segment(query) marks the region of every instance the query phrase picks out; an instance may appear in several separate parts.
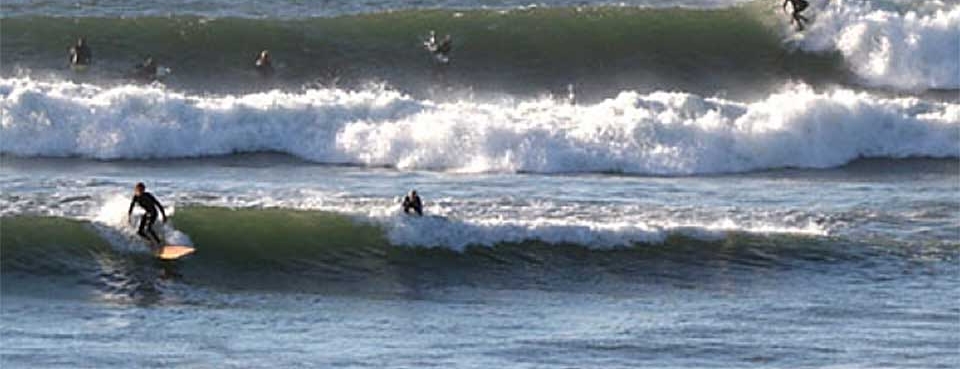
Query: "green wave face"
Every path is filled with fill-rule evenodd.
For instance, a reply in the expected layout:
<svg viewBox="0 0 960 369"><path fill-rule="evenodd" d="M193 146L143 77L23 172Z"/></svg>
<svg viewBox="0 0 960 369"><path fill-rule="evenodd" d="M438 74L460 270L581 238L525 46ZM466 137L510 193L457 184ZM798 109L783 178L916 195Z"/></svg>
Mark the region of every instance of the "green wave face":
<svg viewBox="0 0 960 369"><path fill-rule="evenodd" d="M569 83L577 86L581 95L607 96L623 89L675 89L704 93L778 87L786 80L835 81L846 78L838 56L790 53L777 29L780 19L760 2L741 7L711 10L616 8L562 8L519 10L505 12L480 10L460 12L425 10L295 20L185 17L116 19L110 18L4 18L1 59L6 74L15 69L64 69L65 49L77 35L85 35L94 52L96 66L82 79L119 78L147 54L175 71L167 81L168 85L209 90L233 91L261 87L264 82L251 70L254 57L262 49L271 49L278 72L270 84L299 86L312 81L345 85L381 80L413 92L425 92L439 84L467 86L482 91L517 93L561 92ZM420 44L430 30L454 35L453 65L440 69Z"/></svg>
<svg viewBox="0 0 960 369"><path fill-rule="evenodd" d="M391 245L384 229L364 221L333 213L277 209L237 209L202 207L178 208L173 225L191 238L198 252L174 263L155 260L140 241L130 240L119 246L114 238L104 236L103 225L60 218L21 216L0 218L0 285L5 293L39 293L58 296L90 295L111 300L162 296L168 278L176 278L193 289L225 292L251 290L304 293L409 293L425 286L470 285L504 288L589 288L597 278L628 281L659 280L695 281L705 278L730 278L730 273L767 273L785 268L830 269L846 263L899 263L913 258L951 260L957 258L957 245L919 251L909 245L871 245L834 238L732 233L721 239L707 241L672 234L662 243L614 249L593 249L588 245L558 245L532 240L489 247L477 246L458 252L444 247L426 248Z"/></svg>

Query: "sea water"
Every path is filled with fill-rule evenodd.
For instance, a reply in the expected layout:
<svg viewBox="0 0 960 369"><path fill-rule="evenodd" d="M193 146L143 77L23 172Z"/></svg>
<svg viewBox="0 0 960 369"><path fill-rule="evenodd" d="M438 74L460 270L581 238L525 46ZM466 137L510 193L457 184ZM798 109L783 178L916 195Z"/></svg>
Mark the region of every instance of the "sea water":
<svg viewBox="0 0 960 369"><path fill-rule="evenodd" d="M776 2L680 1L614 2L333 2L326 4L295 2L4 2L0 63L0 366L8 367L396 367L520 368L757 367L946 368L960 366L960 79L960 6L946 1L811 1L807 31L795 33ZM141 209L127 217L133 186L140 181L160 200L170 220L155 227L167 241L193 245L198 252L174 263L155 260L134 232ZM419 42L432 29L455 36L451 65L436 65ZM82 74L66 69L65 48L79 35L87 36L96 62ZM145 85L125 75L147 53L173 70L164 80ZM275 56L275 77L263 80L252 69L253 56L265 47ZM424 217L403 214L399 198L415 188L425 200Z"/></svg>

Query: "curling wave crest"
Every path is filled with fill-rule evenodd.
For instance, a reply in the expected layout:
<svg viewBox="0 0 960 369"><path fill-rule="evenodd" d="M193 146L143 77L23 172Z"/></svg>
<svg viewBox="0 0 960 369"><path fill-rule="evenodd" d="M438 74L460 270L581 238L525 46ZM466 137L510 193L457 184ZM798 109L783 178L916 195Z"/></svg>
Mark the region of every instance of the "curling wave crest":
<svg viewBox="0 0 960 369"><path fill-rule="evenodd" d="M907 10L887 9L881 2L853 0L814 0L806 14L815 18L808 29L793 36L803 51L837 51L842 54L849 68L868 85L891 87L899 89L960 89L960 3L937 0L925 0L912 2Z"/></svg>

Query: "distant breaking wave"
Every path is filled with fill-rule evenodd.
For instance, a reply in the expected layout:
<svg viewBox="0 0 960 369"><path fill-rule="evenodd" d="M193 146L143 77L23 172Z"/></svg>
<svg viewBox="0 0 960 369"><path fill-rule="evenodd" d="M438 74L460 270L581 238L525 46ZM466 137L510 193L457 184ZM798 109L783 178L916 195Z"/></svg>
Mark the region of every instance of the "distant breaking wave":
<svg viewBox="0 0 960 369"><path fill-rule="evenodd" d="M579 106L547 98L497 102L463 101L448 103L419 100L386 88L374 87L362 90L312 89L299 93L269 92L235 96L201 96L169 91L157 86L122 86L109 88L63 82L40 82L25 78L0 79L1 153L19 156L76 156L100 159L148 159L198 157L253 152L282 152L316 162L466 172L615 172L644 174L683 175L760 170L786 167L817 168L838 166L860 158L957 157L960 147L960 104L931 102L913 98L884 98L843 89L820 93L804 85L786 86L781 91L757 102L742 102L675 92L640 93L627 91L596 104Z"/></svg>

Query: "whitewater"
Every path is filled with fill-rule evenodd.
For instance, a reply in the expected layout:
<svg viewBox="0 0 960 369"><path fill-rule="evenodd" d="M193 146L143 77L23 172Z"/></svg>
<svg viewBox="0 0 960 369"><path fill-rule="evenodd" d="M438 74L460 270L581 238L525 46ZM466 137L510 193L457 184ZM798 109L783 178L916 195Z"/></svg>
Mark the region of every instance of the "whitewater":
<svg viewBox="0 0 960 369"><path fill-rule="evenodd" d="M193 157L260 152L281 152L322 163L393 167L401 169L432 169L463 172L608 172L669 175L681 175L744 171L791 167L818 168L838 166L860 158L956 157L960 146L955 138L960 125L960 104L929 102L914 98L883 98L843 89L819 93L804 85L789 86L761 101L746 103L677 92L626 93L586 107L552 99L482 103L467 101L443 103L417 99L383 87L364 90L314 89L295 94L276 91L237 96L194 96L154 86L126 86L107 88L83 84L35 82L29 79L5 79L0 82L3 153L20 156L75 156L100 159L145 159Z"/></svg>

